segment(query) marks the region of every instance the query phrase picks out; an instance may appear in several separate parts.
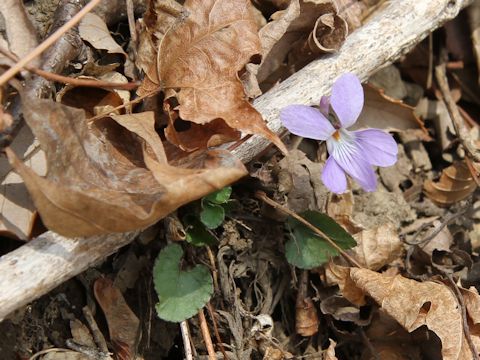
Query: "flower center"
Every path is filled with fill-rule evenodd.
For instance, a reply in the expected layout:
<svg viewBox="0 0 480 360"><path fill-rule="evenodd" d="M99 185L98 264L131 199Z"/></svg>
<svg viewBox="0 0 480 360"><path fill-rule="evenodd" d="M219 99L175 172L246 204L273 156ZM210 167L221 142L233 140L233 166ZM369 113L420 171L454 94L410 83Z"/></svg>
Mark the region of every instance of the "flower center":
<svg viewBox="0 0 480 360"><path fill-rule="evenodd" d="M341 140L340 139L340 133L337 129L332 135L333 138L337 141Z"/></svg>

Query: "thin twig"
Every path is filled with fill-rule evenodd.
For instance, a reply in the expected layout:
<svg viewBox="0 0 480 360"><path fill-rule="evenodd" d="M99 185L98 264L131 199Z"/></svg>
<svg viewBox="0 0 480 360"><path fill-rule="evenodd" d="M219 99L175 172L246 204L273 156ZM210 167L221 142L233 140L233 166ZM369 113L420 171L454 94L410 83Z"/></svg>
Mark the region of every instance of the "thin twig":
<svg viewBox="0 0 480 360"><path fill-rule="evenodd" d="M203 338L204 339L207 350L209 360L216 360L215 350L214 349L207 323L203 310L204 309L200 309L198 313L199 323Z"/></svg>
<svg viewBox="0 0 480 360"><path fill-rule="evenodd" d="M97 324L89 307L85 305L82 309L83 314L88 324L93 336L95 342L99 349L102 353L108 353L108 347L105 338L99 328Z"/></svg>
<svg viewBox="0 0 480 360"><path fill-rule="evenodd" d="M53 352L70 352L73 350L62 348L51 348L49 349L41 350L30 357L29 360L34 360L43 355Z"/></svg>
<svg viewBox="0 0 480 360"><path fill-rule="evenodd" d="M135 22L134 9L134 5L132 0L126 0L126 5L128 21L129 28L130 34L131 39L130 37L131 48L133 49L135 55L136 51L138 42L137 41L137 36Z"/></svg>
<svg viewBox="0 0 480 360"><path fill-rule="evenodd" d="M218 271L216 266L215 257L210 247L206 245L206 249L209 260L210 261L211 269L213 277L214 289L216 293L220 291L219 285L218 282Z"/></svg>
<svg viewBox="0 0 480 360"><path fill-rule="evenodd" d="M90 347L90 346L83 345L78 343L72 339L67 339L66 341L66 345L71 349L79 353L86 355L89 359L94 360L113 360L108 351L107 352L99 351L98 349Z"/></svg>
<svg viewBox="0 0 480 360"><path fill-rule="evenodd" d="M217 345L222 353L224 358L224 360L228 360L228 357L225 350L218 328L217 323L214 312L212 306L210 302L208 302L206 306L213 325L215 337L216 337Z"/></svg>
<svg viewBox="0 0 480 360"><path fill-rule="evenodd" d="M466 308L463 296L460 291L457 285L452 278L451 274L444 272L444 274L447 278L452 286L460 306L462 314L462 319L463 331L468 344L472 354L473 360L479 360L478 353L472 339L467 319Z"/></svg>
<svg viewBox="0 0 480 360"><path fill-rule="evenodd" d="M475 162L480 162L480 155L469 135L464 123L463 119L451 94L446 73L446 69L445 62L435 67L436 79L444 102L446 106L456 132L459 139L466 151L472 158Z"/></svg>
<svg viewBox="0 0 480 360"><path fill-rule="evenodd" d="M131 105L135 104L141 101L145 98L153 95L159 91L161 90L159 89L150 92L139 97L126 103L109 110L109 111L99 114L90 118L86 119L87 122L90 123L96 120L101 119L108 116L117 110L119 110Z"/></svg>
<svg viewBox="0 0 480 360"><path fill-rule="evenodd" d="M31 66L26 65L24 68L29 71L44 78L48 80L72 85L77 86L94 87L103 88L113 88L123 90L130 90L135 89L141 84L138 82L116 83L94 79L84 79L74 78L50 72ZM14 61L19 61L18 57L0 45L0 53L1 53L9 58Z"/></svg>
<svg viewBox="0 0 480 360"><path fill-rule="evenodd" d="M190 339L187 322L186 320L185 320L180 323L180 326L182 337L184 347L185 355L185 359L188 360L193 360L193 357L191 344Z"/></svg>
<svg viewBox="0 0 480 360"><path fill-rule="evenodd" d="M0 77L0 86L4 84L13 77L19 72L31 61L42 53L54 43L65 33L75 26L81 19L97 5L99 4L101 0L92 0L81 10L66 23L40 44L33 50L3 74Z"/></svg>
<svg viewBox="0 0 480 360"><path fill-rule="evenodd" d="M364 268L358 262L349 255L342 249L327 235L309 222L297 214L286 207L282 205L267 197L265 193L261 191L257 191L255 194L256 197L265 202L271 206L282 211L287 214L291 216L309 228L318 235L325 239L328 243L338 251L350 264L359 268Z"/></svg>

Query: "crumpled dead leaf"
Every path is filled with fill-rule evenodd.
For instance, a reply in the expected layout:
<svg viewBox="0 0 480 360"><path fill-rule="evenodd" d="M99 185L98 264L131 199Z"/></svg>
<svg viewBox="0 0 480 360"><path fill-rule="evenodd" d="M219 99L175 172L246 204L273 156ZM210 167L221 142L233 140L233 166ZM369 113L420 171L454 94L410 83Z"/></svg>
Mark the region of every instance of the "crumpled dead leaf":
<svg viewBox="0 0 480 360"><path fill-rule="evenodd" d="M464 199L474 192L477 186L467 166L464 162L457 162L443 170L439 180L435 182L427 179L424 183L424 188L426 196L439 206L448 206Z"/></svg>
<svg viewBox="0 0 480 360"><path fill-rule="evenodd" d="M42 149L46 152L48 172L46 177L41 177L19 160L10 148L5 149L9 160L17 173L21 175L46 226L62 235L70 237L129 231L151 225L178 207L235 181L247 173L242 164L228 153L218 150L194 157L182 167L174 167L165 162L165 156L155 157L164 152L160 142L151 141L155 135L153 113L146 126L152 137L141 134L137 136L108 120L95 123L96 127L88 129L84 111L45 100L29 99L24 107L24 115L28 124L39 141ZM137 114L130 119L133 123L145 119Z"/></svg>
<svg viewBox="0 0 480 360"><path fill-rule="evenodd" d="M259 32L262 48L263 62L258 66L253 65L248 67L250 74L247 88L255 91L261 83L273 76L277 79L268 79L269 84L281 78L282 67L300 69L321 53L330 53L338 50L348 34L348 27L346 21L339 13L335 1L329 0L290 0L287 8L281 3L283 9L275 13L271 17L272 21L266 24ZM258 91L252 94L259 95Z"/></svg>
<svg viewBox="0 0 480 360"><path fill-rule="evenodd" d="M94 291L95 297L103 311L108 324L110 338L117 360L134 360L136 357L136 350L140 336L140 321L129 307L120 291L113 284L111 280L104 278L100 278L94 282Z"/></svg>
<svg viewBox="0 0 480 360"><path fill-rule="evenodd" d="M171 118L168 131L172 133L176 132L171 111L178 112L179 117L183 120L202 125L220 118L231 128L250 134L259 134L271 141L280 149L286 153L286 148L277 136L267 128L261 116L246 99L244 90L238 74L252 58L260 54L260 44L250 0L187 0L183 6L190 15L178 22L165 33L159 47L157 59L146 73L146 78L137 92L141 95L160 87L165 93L165 103L172 109L168 112ZM196 147L185 141L175 143L185 150L194 151ZM171 135L170 142L176 139ZM221 128L215 130L221 132Z"/></svg>
<svg viewBox="0 0 480 360"><path fill-rule="evenodd" d="M91 44L95 48L101 50L105 50L109 53L114 53L121 54L128 58L128 56L123 49L113 38L110 33L104 20L99 16L93 13L87 13L82 19L79 24L78 29L80 37Z"/></svg>
<svg viewBox="0 0 480 360"><path fill-rule="evenodd" d="M438 336L442 344L442 358L447 360L470 359L471 355L463 330L463 322L461 309L453 291L444 284L431 281L419 282L405 278L400 275L391 276L377 273L367 269L350 268L349 273L352 282L380 305L384 311L399 322L407 331L411 332L425 325ZM469 294L468 304L466 301L467 313L474 326L478 320L478 316L470 314L479 308L480 302L480 296L472 290ZM476 337L472 334L472 339Z"/></svg>
<svg viewBox="0 0 480 360"><path fill-rule="evenodd" d="M373 229L364 230L359 233L354 235L354 237L358 245L353 248L357 260L368 269L376 271L398 258L402 256L403 250L403 244L398 235L394 225L390 223L385 224Z"/></svg>

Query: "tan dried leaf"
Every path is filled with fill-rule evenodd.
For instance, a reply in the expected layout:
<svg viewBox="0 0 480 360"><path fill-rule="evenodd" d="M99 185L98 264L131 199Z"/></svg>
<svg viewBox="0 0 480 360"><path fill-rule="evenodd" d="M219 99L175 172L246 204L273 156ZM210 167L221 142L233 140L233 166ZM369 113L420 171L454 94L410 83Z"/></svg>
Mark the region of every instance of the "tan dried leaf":
<svg viewBox="0 0 480 360"><path fill-rule="evenodd" d="M464 162L457 162L443 170L439 180L436 182L427 179L424 183L424 189L426 196L439 206L449 206L466 198L475 191L477 185L476 184L467 166Z"/></svg>
<svg viewBox="0 0 480 360"><path fill-rule="evenodd" d="M351 129L368 128L372 127L390 131L422 130L418 133L426 139L428 138L428 132L424 126L423 122L415 115L414 108L405 104L401 101L390 97L384 94L383 90L378 89L368 84L364 86L365 104L361 113L357 121Z"/></svg>
<svg viewBox="0 0 480 360"><path fill-rule="evenodd" d="M329 339L330 343L329 346L323 355L323 360L338 360L335 353L335 348L337 343L331 339Z"/></svg>
<svg viewBox="0 0 480 360"><path fill-rule="evenodd" d="M365 295L363 291L357 287L357 286L352 280L350 276L350 268L348 267L335 264L332 260L325 267L326 280L327 284L334 284L338 285L343 296L353 304L358 305L365 305Z"/></svg>
<svg viewBox="0 0 480 360"><path fill-rule="evenodd" d="M401 241L393 224L387 223L376 228L365 230L353 236L358 244L353 250L356 254L356 258L361 264L366 266L368 269L376 271L401 256L403 252L403 246Z"/></svg>
<svg viewBox="0 0 480 360"><path fill-rule="evenodd" d="M461 310L453 291L443 284L430 281L422 282L404 278L400 275L393 276L383 275L367 269L350 268L350 276L353 282L363 291L377 302L383 310L399 322L407 331L411 332L424 325L438 336L442 344L442 357L446 360L470 359L469 351L463 331L463 322Z"/></svg>
<svg viewBox="0 0 480 360"><path fill-rule="evenodd" d="M101 307L107 321L109 330L110 338L117 359L122 360L134 360L136 357L136 351L140 335L140 321L127 304L121 292L113 284L111 280L104 278L100 278L94 282L94 291L95 297Z"/></svg>
<svg viewBox="0 0 480 360"><path fill-rule="evenodd" d="M110 53L116 53L124 55L127 57L127 55L123 49L113 38L110 33L104 20L94 13L87 13L83 18L78 26L78 30L81 38L91 44L95 48L101 50L106 50Z"/></svg>
<svg viewBox="0 0 480 360"><path fill-rule="evenodd" d="M32 236L32 232L37 216L35 206L21 177L16 173L13 170L7 159L0 159L0 176L1 180L0 191L0 211L1 215L0 222L0 233L7 236L14 237L23 240L27 240ZM42 175L46 174L46 161L44 152L40 150L39 142L34 140L31 131L27 126L23 126L15 138L11 146L28 165L38 173Z"/></svg>
<svg viewBox="0 0 480 360"><path fill-rule="evenodd" d="M210 153L203 157L193 157L180 169L148 155L147 142L153 143L147 127L142 128L144 140L117 125L113 127L107 122L96 123L98 128L88 129L84 111L46 100L40 100L31 98L23 108L26 121L38 139L47 156L48 172L46 177L41 177L19 160L11 149L7 149L8 158L17 173L21 175L46 226L50 229L68 237L83 236L115 232L124 232L145 227L154 223L180 206L225 186L245 175L246 170L241 163L224 152ZM154 144L152 148L158 153L162 150Z"/></svg>
<svg viewBox="0 0 480 360"><path fill-rule="evenodd" d="M153 66L157 72L158 80L149 75L149 83L143 83L139 90L139 94L146 94L151 87L151 81L159 88L164 89L166 102L176 99L179 104L173 109L178 111L180 118L198 124L205 124L217 119L223 119L231 128L251 134L259 134L271 141L283 151L287 152L285 147L278 137L267 128L261 116L246 99L244 89L237 75L251 59L260 54L260 44L250 0L187 0L183 6L190 14L185 20L171 27L163 38L158 51L157 62Z"/></svg>
<svg viewBox="0 0 480 360"><path fill-rule="evenodd" d="M97 346L90 331L87 326L83 324L79 319L75 319L70 321L70 329L72 336L76 343L92 348L96 348Z"/></svg>

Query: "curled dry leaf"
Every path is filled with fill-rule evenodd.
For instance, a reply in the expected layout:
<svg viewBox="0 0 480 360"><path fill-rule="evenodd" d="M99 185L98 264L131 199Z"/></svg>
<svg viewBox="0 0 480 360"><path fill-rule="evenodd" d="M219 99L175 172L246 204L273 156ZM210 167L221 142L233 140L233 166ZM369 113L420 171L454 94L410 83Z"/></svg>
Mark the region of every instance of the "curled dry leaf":
<svg viewBox="0 0 480 360"><path fill-rule="evenodd" d="M117 360L134 360L136 357L136 350L140 335L140 321L129 307L120 291L113 285L112 281L105 278L100 278L94 282L94 291L95 297L103 311L108 324L110 338Z"/></svg>
<svg viewBox="0 0 480 360"><path fill-rule="evenodd" d="M476 184L467 166L464 162L457 162L443 170L439 180L435 182L431 180L426 180L424 184L424 189L426 196L439 206L449 206L466 198L475 191L477 185Z"/></svg>
<svg viewBox="0 0 480 360"><path fill-rule="evenodd" d="M323 355L324 355L323 360L338 360L335 353L335 348L337 343L331 339L329 339L330 342L329 346Z"/></svg>
<svg viewBox="0 0 480 360"><path fill-rule="evenodd" d="M407 331L411 332L424 325L438 336L442 344L442 351L443 359L449 360L470 359L471 355L463 330L463 322L461 309L452 290L443 284L431 281L421 282L405 278L400 275L392 276L380 274L367 269L350 268L350 275L352 282L380 305L384 311L399 322ZM471 310L467 310L469 320L473 321L473 326L478 320L478 316L471 317L470 312L477 310L480 303L480 297L472 291L468 306ZM479 337L472 333L472 338ZM475 343L479 339L474 339Z"/></svg>
<svg viewBox="0 0 480 360"><path fill-rule="evenodd" d="M165 91L165 103L170 106L177 101L178 105L171 110L177 111L181 119L200 125L206 124L221 118L230 128L252 134L259 134L271 141L283 151L287 152L285 147L278 137L267 128L261 116L248 101L238 74L252 58L260 54L260 44L250 0L187 0L184 5L185 10L189 13L188 17L172 26L163 37L158 50L157 60L147 73L147 78L139 89L139 94L146 94L152 89L159 88ZM187 142L175 144L186 150L194 150L195 146ZM176 131L172 118L168 130L171 134ZM175 138L170 136L171 142Z"/></svg>
<svg viewBox="0 0 480 360"><path fill-rule="evenodd" d="M282 70L285 66L285 59L287 59L287 67L299 69L321 53L337 51L340 47L348 34L348 25L338 12L335 2L330 0L290 0L288 7L282 5L283 10L278 11L272 15L272 21L266 24L259 32L262 48L263 60L259 68L252 67L248 70L253 72L260 84L269 78L268 84L283 77Z"/></svg>
<svg viewBox="0 0 480 360"><path fill-rule="evenodd" d="M91 44L95 48L101 50L105 50L109 53L117 53L128 57L124 50L122 48L112 37L104 20L94 13L87 13L83 18L78 26L78 30L81 38Z"/></svg>
<svg viewBox="0 0 480 360"><path fill-rule="evenodd" d="M84 236L115 232L124 232L145 227L154 223L180 206L230 184L246 174L246 169L227 152L215 151L191 158L181 167L175 167L166 163L162 145L155 137L153 113L149 116L130 115L130 124L123 118L123 125L135 132L138 136L108 120L98 123L96 128L88 129L84 111L46 100L32 99L24 102L24 114L27 122L46 154L48 171L47 177L41 177L19 160L11 149L6 150L10 163L22 177L47 228L69 237Z"/></svg>
<svg viewBox="0 0 480 360"><path fill-rule="evenodd" d="M315 306L311 298L302 296L299 294L296 301L296 321L295 325L297 334L305 337L312 336L318 332L319 321L317 311Z"/></svg>
<svg viewBox="0 0 480 360"><path fill-rule="evenodd" d="M356 255L356 259L367 268L375 271L378 270L401 256L403 252L403 246L401 241L393 224L387 223L376 228L365 230L353 236L358 244L353 250Z"/></svg>

